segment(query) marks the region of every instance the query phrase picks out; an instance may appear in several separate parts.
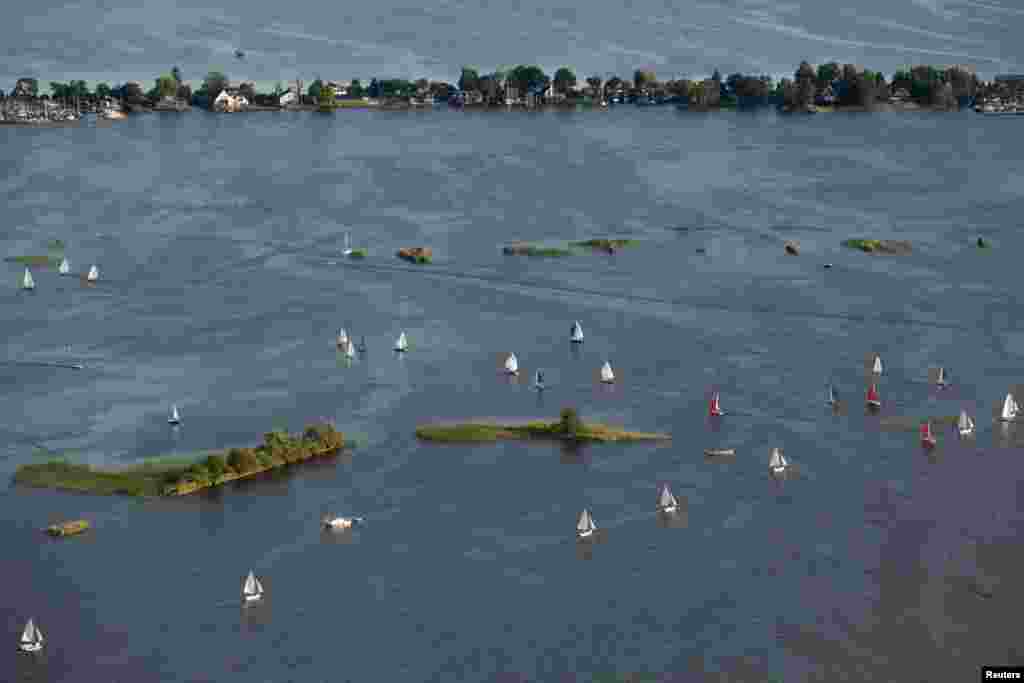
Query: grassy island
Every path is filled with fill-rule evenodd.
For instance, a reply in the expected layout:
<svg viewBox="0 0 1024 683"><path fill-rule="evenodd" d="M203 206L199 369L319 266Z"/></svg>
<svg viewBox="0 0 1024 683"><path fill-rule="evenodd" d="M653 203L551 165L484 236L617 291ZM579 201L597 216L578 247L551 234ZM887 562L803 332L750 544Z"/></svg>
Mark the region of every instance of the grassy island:
<svg viewBox="0 0 1024 683"><path fill-rule="evenodd" d="M638 240L628 239L619 239L596 238L583 241L573 242L572 246L596 249L602 249L608 251L615 250L627 246L635 245Z"/></svg>
<svg viewBox="0 0 1024 683"><path fill-rule="evenodd" d="M85 520L75 520L51 525L45 530L50 536L61 537L76 535L82 533L90 528L89 522Z"/></svg>
<svg viewBox="0 0 1024 683"><path fill-rule="evenodd" d="M348 256L353 259L361 259L366 258L368 253L366 249L362 248L354 248Z"/></svg>
<svg viewBox="0 0 1024 683"><path fill-rule="evenodd" d="M490 423L472 422L443 425L422 425L416 428L416 436L421 440L450 443L471 443L490 442L507 439L533 439L602 442L658 440L667 440L671 438L668 434L635 432L596 423L585 423L580 421L575 411L570 408L562 410L560 420L553 422L536 421L515 425L506 425Z"/></svg>
<svg viewBox="0 0 1024 683"><path fill-rule="evenodd" d="M859 239L849 239L842 242L843 246L850 248L858 249L867 253L902 254L906 254L911 252L911 243L907 241L888 240L866 239L857 238Z"/></svg>
<svg viewBox="0 0 1024 683"><path fill-rule="evenodd" d="M119 494L148 497L184 495L320 456L334 454L345 446L344 436L328 424L309 425L302 434L291 434L281 431L273 431L264 435L264 443L254 448L235 448L210 454L190 462L170 462L151 461L124 467L96 467L59 460L19 466L14 475L15 484L105 495Z"/></svg>
<svg viewBox="0 0 1024 683"><path fill-rule="evenodd" d="M517 242L512 244L504 246L502 250L505 255L516 255L536 257L560 257L569 256L572 254L571 250L563 247L549 246L521 242Z"/></svg>
<svg viewBox="0 0 1024 683"><path fill-rule="evenodd" d="M432 249L425 247L409 247L400 249L397 253L398 257L409 262L419 264L430 264L432 261Z"/></svg>

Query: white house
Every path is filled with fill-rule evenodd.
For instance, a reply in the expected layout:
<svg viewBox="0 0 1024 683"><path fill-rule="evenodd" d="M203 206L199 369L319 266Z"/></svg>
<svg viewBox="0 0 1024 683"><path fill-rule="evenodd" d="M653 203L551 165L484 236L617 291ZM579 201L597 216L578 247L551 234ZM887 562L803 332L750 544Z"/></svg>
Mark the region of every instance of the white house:
<svg viewBox="0 0 1024 683"><path fill-rule="evenodd" d="M299 101L298 95L290 89L289 89L279 96L279 106L288 106L293 104L297 104Z"/></svg>

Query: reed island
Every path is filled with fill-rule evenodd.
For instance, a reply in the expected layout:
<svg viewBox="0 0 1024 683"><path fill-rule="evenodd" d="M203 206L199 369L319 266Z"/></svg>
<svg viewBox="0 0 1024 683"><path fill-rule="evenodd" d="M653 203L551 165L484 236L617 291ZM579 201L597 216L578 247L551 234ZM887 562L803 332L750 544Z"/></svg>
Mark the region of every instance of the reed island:
<svg viewBox="0 0 1024 683"><path fill-rule="evenodd" d="M535 421L518 424L502 424L483 422L471 422L448 424L420 425L416 430L416 436L421 440L448 443L479 443L510 439L531 440L531 439L584 442L625 442L670 440L669 434L628 431L617 427L581 421L573 408L561 410L560 419L553 422Z"/></svg>
<svg viewBox="0 0 1024 683"><path fill-rule="evenodd" d="M118 494L145 497L188 495L195 492L323 456L335 455L345 447L344 435L328 424L309 425L300 435L277 430L266 433L262 444L253 448L235 448L211 453L186 461L173 462L152 460L122 467L96 467L59 460L19 466L14 475L15 484L103 495Z"/></svg>

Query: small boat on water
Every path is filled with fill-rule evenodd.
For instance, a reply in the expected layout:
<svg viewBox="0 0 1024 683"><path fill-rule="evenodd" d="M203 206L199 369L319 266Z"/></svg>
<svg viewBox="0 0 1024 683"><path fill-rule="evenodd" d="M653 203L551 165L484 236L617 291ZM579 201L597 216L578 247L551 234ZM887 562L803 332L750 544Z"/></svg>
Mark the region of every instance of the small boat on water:
<svg viewBox="0 0 1024 683"><path fill-rule="evenodd" d="M931 430L930 421L925 421L920 428L921 445L926 448L931 448L936 445L937 441Z"/></svg>
<svg viewBox="0 0 1024 683"><path fill-rule="evenodd" d="M542 372L538 370L535 375L534 388L539 391L543 391L546 387L543 376Z"/></svg>
<svg viewBox="0 0 1024 683"><path fill-rule="evenodd" d="M255 577L254 573L250 571L245 580L242 591L243 597L246 602L251 602L259 600L263 597L264 589L258 578Z"/></svg>
<svg viewBox="0 0 1024 683"><path fill-rule="evenodd" d="M588 510L584 509L579 518L577 526L577 536L581 539L589 537L593 535L597 528L591 515Z"/></svg>
<svg viewBox="0 0 1024 683"><path fill-rule="evenodd" d="M659 496L658 506L659 510L665 513L672 513L676 511L679 503L670 490L667 484L663 486L663 487Z"/></svg>
<svg viewBox="0 0 1024 683"><path fill-rule="evenodd" d="M351 339L348 339L346 344L344 348L344 354L348 359L352 359L355 357L356 353L355 347Z"/></svg>
<svg viewBox="0 0 1024 683"><path fill-rule="evenodd" d="M839 404L839 400L836 392L833 385L829 384L828 387L828 394L826 402L830 407L835 407Z"/></svg>
<svg viewBox="0 0 1024 683"><path fill-rule="evenodd" d="M361 353L365 353L367 351L367 347L366 343L365 336L361 336L360 341L356 349Z"/></svg>
<svg viewBox="0 0 1024 683"><path fill-rule="evenodd" d="M711 448L704 451L705 455L709 457L714 457L735 456L735 449L729 448Z"/></svg>
<svg viewBox="0 0 1024 683"><path fill-rule="evenodd" d="M61 260L58 268L58 272L62 275L66 275L70 273L70 264L66 257Z"/></svg>
<svg viewBox="0 0 1024 683"><path fill-rule="evenodd" d="M770 458L769 467L774 474L783 474L789 466L789 462L787 461L779 448L772 448Z"/></svg>
<svg viewBox="0 0 1024 683"><path fill-rule="evenodd" d="M944 367L939 367L937 373L936 384L939 388L943 388L947 386L947 381L945 372Z"/></svg>
<svg viewBox="0 0 1024 683"><path fill-rule="evenodd" d="M867 391L866 400L866 404L868 408L877 409L881 408L881 403L879 394L876 386L873 382Z"/></svg>
<svg viewBox="0 0 1024 683"><path fill-rule="evenodd" d="M571 329L570 336L570 341L573 343L583 343L584 339L582 328L579 322L580 321L576 321Z"/></svg>
<svg viewBox="0 0 1024 683"><path fill-rule="evenodd" d="M353 252L351 245L350 233L346 232L344 235L344 247L342 251L342 255L346 256L350 256Z"/></svg>
<svg viewBox="0 0 1024 683"><path fill-rule="evenodd" d="M34 280L30 271L26 266L23 276L21 285L22 289L27 290L34 290L35 286Z"/></svg>
<svg viewBox="0 0 1024 683"><path fill-rule="evenodd" d="M604 383L614 383L615 377L609 362L606 361L600 370L600 381Z"/></svg>
<svg viewBox="0 0 1024 683"><path fill-rule="evenodd" d="M168 423L172 425L180 425L181 421L180 415L176 406L177 405L172 405L171 413L168 419Z"/></svg>
<svg viewBox="0 0 1024 683"><path fill-rule="evenodd" d="M406 352L408 349L408 343L406 335L403 330L398 338L395 343L394 350L398 352Z"/></svg>
<svg viewBox="0 0 1024 683"><path fill-rule="evenodd" d="M325 528L334 529L348 529L359 523L363 522L365 518L359 517L337 517L323 519Z"/></svg>
<svg viewBox="0 0 1024 683"><path fill-rule="evenodd" d="M339 332L337 336L336 343L338 348L344 351L345 348L349 341L349 337L347 332L344 328L340 328Z"/></svg>
<svg viewBox="0 0 1024 683"><path fill-rule="evenodd" d="M975 432L975 423L965 410L962 410L959 417L957 427L960 436L963 437L971 435Z"/></svg>
<svg viewBox="0 0 1024 683"><path fill-rule="evenodd" d="M1019 407L1014 397L1010 392L1005 397L999 420L1006 422L1010 422L1015 420L1019 412Z"/></svg>
<svg viewBox="0 0 1024 683"><path fill-rule="evenodd" d="M512 376L518 375L518 360L514 353L510 353L507 358L504 364L504 370L505 374Z"/></svg>
<svg viewBox="0 0 1024 683"><path fill-rule="evenodd" d="M99 273L97 265L92 265L88 273L86 278L88 282L97 282L99 278Z"/></svg>
<svg viewBox="0 0 1024 683"><path fill-rule="evenodd" d="M876 354L874 359L873 366L872 370L873 374L880 375L883 373L883 367L880 355Z"/></svg>
<svg viewBox="0 0 1024 683"><path fill-rule="evenodd" d="M30 618L25 627L19 641L19 649L23 652L31 653L40 651L43 648L44 638L42 631L35 625L34 620Z"/></svg>
<svg viewBox="0 0 1024 683"><path fill-rule="evenodd" d="M720 397L719 392L715 391L709 403L709 417L719 417L724 415L724 413L720 407Z"/></svg>

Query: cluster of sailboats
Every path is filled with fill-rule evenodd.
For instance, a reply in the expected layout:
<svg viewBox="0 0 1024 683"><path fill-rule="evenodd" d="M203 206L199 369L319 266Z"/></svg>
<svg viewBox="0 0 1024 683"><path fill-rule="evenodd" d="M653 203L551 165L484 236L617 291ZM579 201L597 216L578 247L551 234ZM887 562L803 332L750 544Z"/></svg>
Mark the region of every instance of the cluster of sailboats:
<svg viewBox="0 0 1024 683"><path fill-rule="evenodd" d="M30 268L26 266L22 277L21 286L22 290L33 290L37 287ZM88 273L84 276L87 282L94 283L99 280L99 269L95 264L90 267ZM71 274L71 266L67 258L62 258L58 268L59 275L67 275Z"/></svg>

